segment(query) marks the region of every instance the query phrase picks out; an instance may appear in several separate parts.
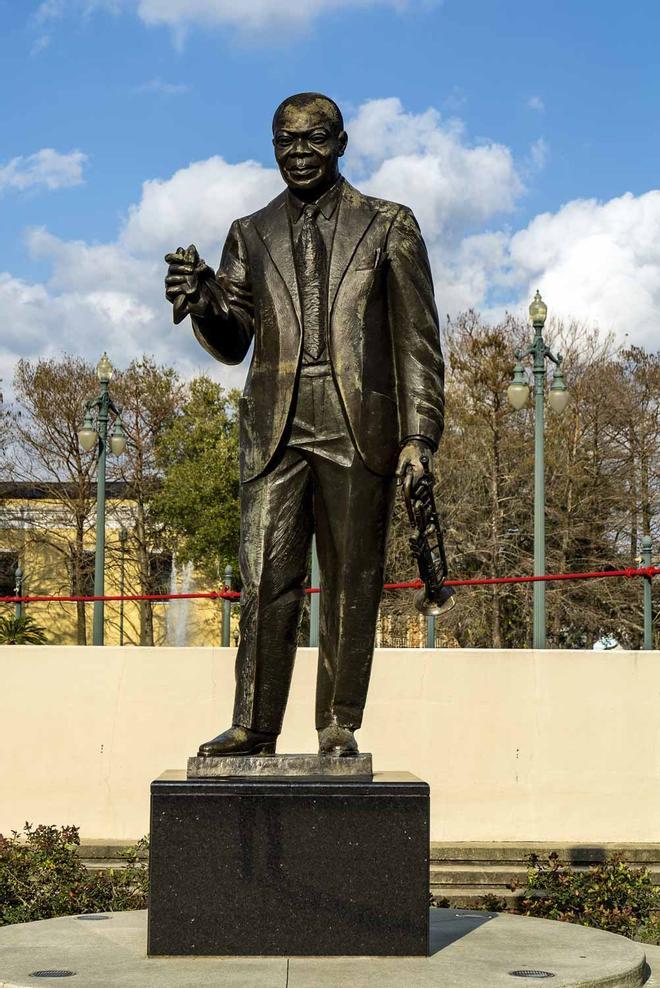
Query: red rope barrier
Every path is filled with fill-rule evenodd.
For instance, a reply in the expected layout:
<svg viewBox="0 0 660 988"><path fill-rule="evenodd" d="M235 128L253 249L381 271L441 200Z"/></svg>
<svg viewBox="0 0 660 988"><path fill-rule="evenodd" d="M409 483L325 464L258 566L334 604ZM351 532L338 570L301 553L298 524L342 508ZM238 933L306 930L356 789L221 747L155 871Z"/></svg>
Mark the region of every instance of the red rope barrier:
<svg viewBox="0 0 660 988"><path fill-rule="evenodd" d="M122 595L110 595L88 596L66 595L53 596L45 595L14 597L0 596L0 603L6 603L11 602L15 603L54 602L84 602L107 601L152 601L156 602L169 600L206 598L207 599L224 599L239 600L241 595L238 591L223 590L219 591L161 594L144 595L140 594Z"/></svg>
<svg viewBox="0 0 660 988"><path fill-rule="evenodd" d="M75 602L116 601L162 601L183 599L240 600L241 593L224 588L219 591L159 594L146 595L142 594L89 596L64 595L12 596L0 596L0 603ZM611 578L628 578L643 577L651 579L660 574L660 567L651 567L632 568L575 573L564 573L539 576L497 577L445 581L448 586L478 586ZM422 581L418 579L404 582L383 584L385 590L421 589ZM320 587L306 588L305 593L312 594L320 593Z"/></svg>
<svg viewBox="0 0 660 988"><path fill-rule="evenodd" d="M660 568L652 566L640 568L628 568L620 570L610 570L576 573L569 573L533 576L487 578L456 580L446 580L446 586L471 586L526 583L594 579L617 577L633 578L638 576L652 578L660 573ZM423 583L419 580L396 584L385 584L384 589L389 590L415 588L420 588Z"/></svg>

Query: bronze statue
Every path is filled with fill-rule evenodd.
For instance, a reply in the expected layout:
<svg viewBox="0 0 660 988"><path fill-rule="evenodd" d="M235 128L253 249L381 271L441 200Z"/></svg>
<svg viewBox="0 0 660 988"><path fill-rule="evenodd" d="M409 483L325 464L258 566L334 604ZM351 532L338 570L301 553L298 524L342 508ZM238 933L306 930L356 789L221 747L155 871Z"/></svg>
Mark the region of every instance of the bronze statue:
<svg viewBox="0 0 660 988"><path fill-rule="evenodd" d="M308 92L285 99L272 119L275 156L287 189L264 208L232 223L217 274L200 259L194 246L167 256L166 292L177 322L190 314L196 338L219 361L237 365L255 345L240 407L241 531L239 560L243 587L233 727L200 747L199 755L274 753L288 697L312 537L316 533L321 585L316 720L321 753L356 754L355 730L360 728L370 675L395 479L411 472L416 481L425 474L421 458L436 449L443 429L443 367L429 258L416 220L408 207L363 195L340 175L338 165L348 140L340 110L330 98Z"/></svg>

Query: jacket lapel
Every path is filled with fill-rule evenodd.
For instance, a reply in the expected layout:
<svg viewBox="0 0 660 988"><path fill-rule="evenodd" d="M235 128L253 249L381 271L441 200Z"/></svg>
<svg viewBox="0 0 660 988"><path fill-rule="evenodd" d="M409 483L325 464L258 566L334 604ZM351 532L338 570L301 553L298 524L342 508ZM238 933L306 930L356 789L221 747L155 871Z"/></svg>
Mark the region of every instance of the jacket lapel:
<svg viewBox="0 0 660 988"><path fill-rule="evenodd" d="M361 240L377 214L365 197L344 180L329 268L328 295L328 312L331 313L337 293L347 269ZM290 295L298 321L302 325L301 306L294 260L290 226L288 217L286 191L266 208L255 225Z"/></svg>
<svg viewBox="0 0 660 988"><path fill-rule="evenodd" d="M281 277L291 297L293 305L298 321L302 325L301 307L293 253L293 248L287 208L286 191L274 200L264 211L255 226L269 253L271 258Z"/></svg>
<svg viewBox="0 0 660 988"><path fill-rule="evenodd" d="M376 215L376 212L365 197L345 180L344 181L330 263L328 293L328 309L331 314L337 293L347 269L359 244Z"/></svg>

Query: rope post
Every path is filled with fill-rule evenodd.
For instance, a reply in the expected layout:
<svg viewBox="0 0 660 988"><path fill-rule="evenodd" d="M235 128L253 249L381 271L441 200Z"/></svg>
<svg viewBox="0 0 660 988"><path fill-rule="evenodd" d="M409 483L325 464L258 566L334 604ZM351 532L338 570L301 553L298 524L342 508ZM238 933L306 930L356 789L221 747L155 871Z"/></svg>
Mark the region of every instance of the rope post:
<svg viewBox="0 0 660 988"><path fill-rule="evenodd" d="M434 648L435 644L436 616L428 616L426 619L427 632L426 637L426 648Z"/></svg>
<svg viewBox="0 0 660 988"><path fill-rule="evenodd" d="M309 642L310 647L319 647L319 634L320 594L310 594L310 619ZM312 587L318 587L320 578L318 557L316 543L316 536L314 536L312 542L311 577L311 581Z"/></svg>
<svg viewBox="0 0 660 988"><path fill-rule="evenodd" d="M652 576L644 576L643 581L644 603L644 641L643 648L646 650L653 650L653 612L652 589ZM647 535L642 538L642 558L644 567L649 568L652 566L652 540L651 536Z"/></svg>
<svg viewBox="0 0 660 988"><path fill-rule="evenodd" d="M19 597L23 597L23 588L24 574L20 562L18 562L15 571L15 596ZM15 615L18 620L24 615L24 603L20 601L15 604Z"/></svg>
<svg viewBox="0 0 660 988"><path fill-rule="evenodd" d="M230 647L231 598L224 598L223 603L222 636L222 647ZM225 589L231 590L233 585L233 568L229 563L225 570L224 577Z"/></svg>

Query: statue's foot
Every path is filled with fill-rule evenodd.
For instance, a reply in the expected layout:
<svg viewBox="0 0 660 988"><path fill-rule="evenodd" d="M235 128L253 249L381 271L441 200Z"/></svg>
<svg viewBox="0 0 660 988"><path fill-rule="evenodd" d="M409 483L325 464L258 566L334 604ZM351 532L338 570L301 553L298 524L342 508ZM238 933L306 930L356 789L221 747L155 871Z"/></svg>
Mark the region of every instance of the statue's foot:
<svg viewBox="0 0 660 988"><path fill-rule="evenodd" d="M235 725L226 731L209 741L200 745L198 755L204 757L235 755L275 754L277 734L258 732L239 725Z"/></svg>
<svg viewBox="0 0 660 988"><path fill-rule="evenodd" d="M319 754L330 754L336 756L354 756L358 754L358 747L353 730L333 724L319 731Z"/></svg>

